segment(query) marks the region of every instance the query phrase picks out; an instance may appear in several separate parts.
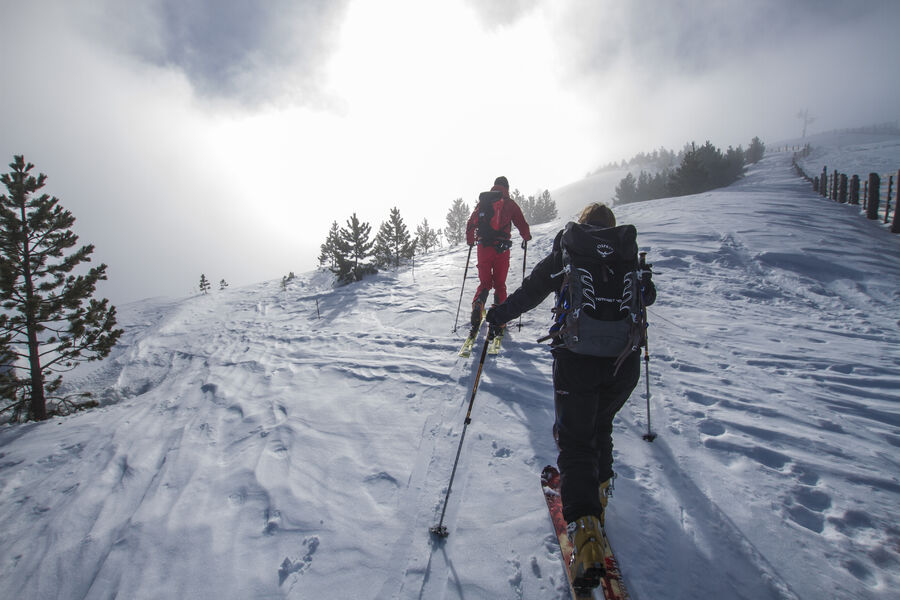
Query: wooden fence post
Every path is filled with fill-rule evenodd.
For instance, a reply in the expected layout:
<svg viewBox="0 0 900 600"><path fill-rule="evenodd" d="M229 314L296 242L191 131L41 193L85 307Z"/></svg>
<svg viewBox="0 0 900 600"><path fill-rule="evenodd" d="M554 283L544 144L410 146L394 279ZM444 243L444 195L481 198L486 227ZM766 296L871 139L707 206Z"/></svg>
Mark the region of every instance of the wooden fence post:
<svg viewBox="0 0 900 600"><path fill-rule="evenodd" d="M820 180L820 193L822 197L827 197L827 189L828 179L827 166L823 166L822 174Z"/></svg>
<svg viewBox="0 0 900 600"><path fill-rule="evenodd" d="M864 182L863 208L865 210L867 210L868 198L868 184L869 186L868 180Z"/></svg>
<svg viewBox="0 0 900 600"><path fill-rule="evenodd" d="M846 175L842 173L840 176L840 181L838 199L839 203L846 203L848 194L848 179Z"/></svg>
<svg viewBox="0 0 900 600"><path fill-rule="evenodd" d="M887 224L889 220L889 212L890 214L892 196L894 179L892 174L889 177L887 194L885 211L884 224Z"/></svg>
<svg viewBox="0 0 900 600"><path fill-rule="evenodd" d="M858 175L852 175L850 182L850 203L855 205L859 205L860 180Z"/></svg>
<svg viewBox="0 0 900 600"><path fill-rule="evenodd" d="M900 189L898 189L898 193L896 195L895 205L894 210L894 214L890 230L893 233L900 233L900 218L898 218L898 213L900 213ZM900 188L900 170L898 170L897 176L898 188Z"/></svg>
<svg viewBox="0 0 900 600"><path fill-rule="evenodd" d="M819 176L817 176L813 178L813 191L817 193L819 192L819 187L820 183L819 182Z"/></svg>
<svg viewBox="0 0 900 600"><path fill-rule="evenodd" d="M878 220L878 211L880 199L880 176L876 173L869 173L868 192L867 218L873 220Z"/></svg>

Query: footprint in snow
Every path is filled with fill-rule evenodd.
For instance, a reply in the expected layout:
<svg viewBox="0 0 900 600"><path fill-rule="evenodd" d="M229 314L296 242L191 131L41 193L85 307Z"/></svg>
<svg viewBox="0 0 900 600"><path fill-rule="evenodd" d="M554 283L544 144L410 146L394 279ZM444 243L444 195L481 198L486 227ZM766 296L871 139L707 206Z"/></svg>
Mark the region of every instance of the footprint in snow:
<svg viewBox="0 0 900 600"><path fill-rule="evenodd" d="M507 458L512 455L512 450L506 447L499 447L496 441L492 443L493 450L493 456L499 458Z"/></svg>
<svg viewBox="0 0 900 600"><path fill-rule="evenodd" d="M725 426L720 422L713 419L709 419L701 422L699 425L699 431L703 434L711 436L718 436L723 435L726 431Z"/></svg>
<svg viewBox="0 0 900 600"><path fill-rule="evenodd" d="M286 557L280 566L278 571L279 579L279 587L291 575L296 573L301 574L308 568L312 561L313 556L317 550L319 545L319 540L318 536L312 536L303 540L303 544L306 548L306 554L298 560L293 560L289 557Z"/></svg>
<svg viewBox="0 0 900 600"><path fill-rule="evenodd" d="M832 506L832 497L820 490L807 486L797 486L790 494L785 503L788 518L797 524L816 533L823 533L825 528L825 517L823 512Z"/></svg>

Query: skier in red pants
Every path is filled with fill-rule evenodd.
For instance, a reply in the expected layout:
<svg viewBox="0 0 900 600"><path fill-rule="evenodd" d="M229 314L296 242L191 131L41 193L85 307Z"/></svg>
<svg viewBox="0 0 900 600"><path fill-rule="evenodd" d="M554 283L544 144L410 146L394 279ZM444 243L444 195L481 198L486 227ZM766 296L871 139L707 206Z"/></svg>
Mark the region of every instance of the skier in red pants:
<svg viewBox="0 0 900 600"><path fill-rule="evenodd" d="M481 322L482 315L490 290L494 288L494 304L505 302L507 296L506 279L509 268L511 241L511 224L515 225L523 239L523 245L531 239L530 229L519 206L509 195L509 184L506 177L500 176L495 181L491 191L480 194L479 201L467 224L466 233L468 246L472 246L478 243L477 264L480 284L473 300L471 317L472 333L476 332Z"/></svg>

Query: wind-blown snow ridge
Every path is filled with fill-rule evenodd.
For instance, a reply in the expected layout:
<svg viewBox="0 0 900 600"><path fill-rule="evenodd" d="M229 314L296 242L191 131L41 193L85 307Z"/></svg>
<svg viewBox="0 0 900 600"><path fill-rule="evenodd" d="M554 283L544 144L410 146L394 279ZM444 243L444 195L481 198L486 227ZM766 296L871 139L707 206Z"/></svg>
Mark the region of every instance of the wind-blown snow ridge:
<svg viewBox="0 0 900 600"><path fill-rule="evenodd" d="M451 536L437 544L427 535L440 513L469 398L475 365L455 357L462 336L451 334L466 253L460 248L437 251L409 270L387 273L335 290L325 273L305 273L282 289L279 281L179 300L154 299L119 308L126 335L112 357L81 369L69 383L93 390L106 406L64 419L0 428L0 597L31 599L118 598L566 598L566 585L538 480L543 465L555 462L549 352L534 340L545 332L549 302L524 317L521 331L512 323L502 354L486 364L445 518ZM617 480L608 518L609 532L633 598L890 598L900 586L898 428L900 240L846 207L820 198L790 169L790 155L774 153L725 191L616 208L619 221L636 223L661 294L651 313L650 372L652 423L659 437L652 445L640 439L648 426L643 380L616 423ZM528 266L546 253L561 222L535 227ZM515 247L510 287L520 282L522 253ZM466 302L475 289L474 277L466 283Z"/></svg>

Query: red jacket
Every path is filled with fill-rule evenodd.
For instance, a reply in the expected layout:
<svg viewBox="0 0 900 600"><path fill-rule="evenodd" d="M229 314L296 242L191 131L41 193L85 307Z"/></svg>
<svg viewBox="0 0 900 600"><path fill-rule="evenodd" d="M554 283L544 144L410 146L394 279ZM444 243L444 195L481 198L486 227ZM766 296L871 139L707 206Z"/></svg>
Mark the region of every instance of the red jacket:
<svg viewBox="0 0 900 600"><path fill-rule="evenodd" d="M529 225L526 221L518 204L509 197L508 191L504 186L494 185L490 191L501 191L503 199L503 204L499 216L499 237L510 240L511 234L511 225L514 224L525 241L529 241L531 238ZM467 244L471 246L475 244L478 226L478 208L477 203L474 211L467 222L466 233Z"/></svg>

